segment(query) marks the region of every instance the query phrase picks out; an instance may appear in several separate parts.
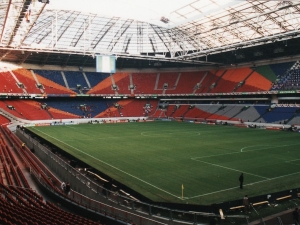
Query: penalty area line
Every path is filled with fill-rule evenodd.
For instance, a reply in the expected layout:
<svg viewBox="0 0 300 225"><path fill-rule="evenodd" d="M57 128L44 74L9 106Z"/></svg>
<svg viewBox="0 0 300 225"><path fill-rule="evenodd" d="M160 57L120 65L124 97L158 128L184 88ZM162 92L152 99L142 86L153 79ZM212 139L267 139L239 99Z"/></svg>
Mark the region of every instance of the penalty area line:
<svg viewBox="0 0 300 225"><path fill-rule="evenodd" d="M248 152L257 151L273 148L286 147L296 145L300 145L298 144L291 144L287 145L258 145L248 146L241 148L240 152ZM263 148L259 148L257 149L244 151L244 149L253 147L257 147L255 146L267 146Z"/></svg>
<svg viewBox="0 0 300 225"><path fill-rule="evenodd" d="M258 151L267 149L271 148L286 147L296 145L300 145L298 144L291 144L289 145L272 146L270 145L257 145L247 146L242 148L238 151L225 153L221 154L207 155L208 156L194 157L190 159L194 160L206 158L209 158L219 156L229 155L233 154L237 154L249 152ZM256 147L254 146L269 146L269 147L254 149L255 150L250 150L244 151L244 149L252 147Z"/></svg>
<svg viewBox="0 0 300 225"><path fill-rule="evenodd" d="M131 174L120 169L116 167L93 156L84 152L79 149L64 142L52 136L37 129L40 132L62 143L78 151L104 164L129 176L146 184L159 190L176 198L181 199L181 197L175 195L160 188L139 178ZM35 129L37 128L32 128Z"/></svg>
<svg viewBox="0 0 300 225"><path fill-rule="evenodd" d="M234 171L241 172L245 174L247 174L258 177L265 179L267 179L268 181L269 178L254 174L250 173L235 169L223 166L220 165L207 162L195 159L191 159L193 160L204 163L210 165L217 167L219 167L225 169Z"/></svg>
<svg viewBox="0 0 300 225"><path fill-rule="evenodd" d="M224 189L217 191L207 193L191 197L188 197L184 198L187 199L185 200L192 199L196 198L210 195L223 192L239 188L239 186L234 186L236 187L232 187L230 188ZM293 173L280 176L272 178L267 179L269 180L264 180L251 183L247 184L242 185L244 186L250 186L252 185L261 183L273 180L278 179L285 177L294 175L299 174L300 174L300 171L298 172Z"/></svg>
<svg viewBox="0 0 300 225"><path fill-rule="evenodd" d="M300 159L293 159L295 160L289 160L284 162L286 163L296 165L300 166L299 165L299 162L298 163L295 161L298 161L300 160Z"/></svg>

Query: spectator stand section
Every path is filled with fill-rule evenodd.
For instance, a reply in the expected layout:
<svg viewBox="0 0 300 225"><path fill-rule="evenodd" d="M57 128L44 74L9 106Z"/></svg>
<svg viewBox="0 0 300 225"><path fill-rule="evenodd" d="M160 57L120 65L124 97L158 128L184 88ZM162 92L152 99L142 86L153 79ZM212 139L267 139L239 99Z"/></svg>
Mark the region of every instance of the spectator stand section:
<svg viewBox="0 0 300 225"><path fill-rule="evenodd" d="M100 113L96 116L97 118L106 117L146 117L152 114L155 110L157 106L158 102L157 100L134 99L125 99L115 102L110 103L112 104L107 104L108 108L104 111Z"/></svg>
<svg viewBox="0 0 300 225"><path fill-rule="evenodd" d="M151 105L151 109L155 109L150 111L152 112L148 113L148 115L149 119L160 118L167 118L167 117L166 113L169 106L169 103L165 101L156 101L154 102L155 106ZM146 108L148 107L147 105Z"/></svg>
<svg viewBox="0 0 300 225"><path fill-rule="evenodd" d="M127 94L125 95L130 95L132 94L131 90L135 89L134 88L131 77L129 73L116 73L112 75L111 76L112 84L112 88L114 89L116 94L120 95Z"/></svg>
<svg viewBox="0 0 300 225"><path fill-rule="evenodd" d="M61 86L67 87L66 86L66 85L62 75L61 71L53 70L40 70L34 69L33 71L34 73L39 75L45 78L50 81L52 81L57 84Z"/></svg>
<svg viewBox="0 0 300 225"><path fill-rule="evenodd" d="M29 184L20 168L21 165L19 166L14 154L12 154L11 148L8 141L6 136L0 131L0 165L2 169L1 168L0 175L0 184L5 185L9 185L26 188L30 188Z"/></svg>
<svg viewBox="0 0 300 225"><path fill-rule="evenodd" d="M299 107L281 107L275 104L273 104L264 110L266 110L266 112L262 113L259 119L262 118L265 122L270 123L283 124L287 124L299 113L300 109Z"/></svg>
<svg viewBox="0 0 300 225"><path fill-rule="evenodd" d="M112 75L109 75L99 83L92 88L92 89L87 92L87 94L91 94L91 95L95 94L110 95L115 95L117 90L117 88L114 84L113 80Z"/></svg>
<svg viewBox="0 0 300 225"><path fill-rule="evenodd" d="M16 80L19 87L23 89L23 91L29 94L43 94L43 88L40 88L42 87L38 85L38 83L33 75L30 70L25 69L21 68L19 69L13 70L12 73Z"/></svg>
<svg viewBox="0 0 300 225"><path fill-rule="evenodd" d="M215 87L216 83L220 77L220 76L224 73L217 70L211 70L213 71L208 71L201 73L202 77L203 78L199 79L197 83L194 83L194 85L193 89L196 91L192 92L196 94L199 93L207 93L209 92ZM190 73L189 75L191 75Z"/></svg>
<svg viewBox="0 0 300 225"><path fill-rule="evenodd" d="M242 103L238 104L232 103L233 104L227 103L197 103L197 100L193 103L186 103L183 101L172 101L170 102L163 100L158 103L157 111L150 117L161 118L169 118L179 120L185 120L206 121L213 120L232 121L243 122L266 123L280 124L299 125L300 109L298 105L293 104L288 106L281 104L248 104Z"/></svg>
<svg viewBox="0 0 300 225"><path fill-rule="evenodd" d="M90 85L90 87L91 89L104 80L108 77L109 77L109 74L105 73L91 72L83 72L83 75L84 73Z"/></svg>
<svg viewBox="0 0 300 225"><path fill-rule="evenodd" d="M38 224L46 225L47 224L74 224L83 225L87 224L94 225L101 225L101 223L90 220L78 215L65 211L61 209L56 205L48 201L43 201L42 197L37 195L34 191L13 186L9 187L4 185L0 185L0 189L2 194L0 204L0 224L20 224L18 225Z"/></svg>
<svg viewBox="0 0 300 225"><path fill-rule="evenodd" d="M172 82L165 81L163 82L168 84L166 89L165 94L193 94L202 86L204 78L210 75L208 73L207 71L198 71L196 72L187 72L173 73L169 73L167 76L174 74L172 80ZM163 77L164 73L160 76ZM174 84L173 86L171 85Z"/></svg>
<svg viewBox="0 0 300 225"><path fill-rule="evenodd" d="M155 90L155 87L157 87L156 83L158 82L157 77L158 76L157 73L132 73L132 81L135 89L134 92L136 95L145 94L159 94L163 91L157 90Z"/></svg>
<svg viewBox="0 0 300 225"><path fill-rule="evenodd" d="M158 73L157 75L157 79L154 90L160 91L160 94L165 95L163 94L171 93L168 91L176 90L179 92L181 91L177 90L177 86L181 76L181 73L175 72L165 72L163 73Z"/></svg>
<svg viewBox="0 0 300 225"><path fill-rule="evenodd" d="M189 110L190 105L188 104L184 105L186 104L178 104L176 108L174 107L172 110L169 104L169 107L167 107L171 109L171 110L167 110L166 115L168 116L166 117L171 117L176 119L179 120L183 119L183 115Z"/></svg>
<svg viewBox="0 0 300 225"><path fill-rule="evenodd" d="M62 74L64 81L65 79L66 87L75 92L79 94L83 94L87 92L90 88L91 87L88 81L84 75L81 71L62 71Z"/></svg>
<svg viewBox="0 0 300 225"><path fill-rule="evenodd" d="M7 124L11 122L11 120L6 117L5 116L0 114L0 125L2 125Z"/></svg>
<svg viewBox="0 0 300 225"><path fill-rule="evenodd" d="M300 126L300 111L298 110L297 109L297 114L292 117L288 122L288 124L292 125L296 125Z"/></svg>
<svg viewBox="0 0 300 225"><path fill-rule="evenodd" d="M52 114L54 109L59 111L64 112L67 118L92 118L99 114L99 113L103 112L108 108L112 101L110 100L104 100L95 98L82 97L78 98L50 98L39 101L46 103L50 111Z"/></svg>
<svg viewBox="0 0 300 225"><path fill-rule="evenodd" d="M0 102L0 106L2 105L4 110L19 118L29 120L42 120L61 119L78 118L80 117L71 113L62 111L62 110L50 108L46 103L42 101L24 100L15 100L9 99L7 100L1 100Z"/></svg>
<svg viewBox="0 0 300 225"><path fill-rule="evenodd" d="M295 61L297 62L280 63L276 64L272 64L265 67L269 67L273 72L276 77L271 90L288 90L290 89L289 84L289 71L295 69L299 68L299 61ZM288 82L287 87L285 86L285 82Z"/></svg>
<svg viewBox="0 0 300 225"><path fill-rule="evenodd" d="M269 91L273 85L278 81L275 69L281 72L286 68L292 64L287 62L286 64L263 66L254 67L234 68L205 71L183 72L143 72L106 74L93 72L73 71L55 71L37 70L27 71L25 69L19 70L18 75L21 70L25 78L33 81L30 83L26 82L26 87L30 85L32 92L39 89L35 86L43 87L40 91L44 90L48 94L85 94L110 96L123 95L129 96L154 95L192 95L212 93L254 92ZM289 82L298 87L299 71L295 71L289 76L293 79Z"/></svg>
<svg viewBox="0 0 300 225"><path fill-rule="evenodd" d="M14 77L13 76L11 70L10 70L6 68L1 68L0 71L0 81L1 79L0 86L0 92L3 93L8 93L12 94L13 93L22 94L24 93L22 88L18 85L18 83Z"/></svg>
<svg viewBox="0 0 300 225"><path fill-rule="evenodd" d="M67 88L61 72L60 71L48 70L32 70L32 72L36 78L36 79L42 87L46 95L67 95L73 94L77 93Z"/></svg>
<svg viewBox="0 0 300 225"><path fill-rule="evenodd" d="M0 100L0 108L5 111L18 118L24 119L28 119L23 115L22 111L19 111L19 109L15 108L14 105L10 104L13 103L8 100Z"/></svg>
<svg viewBox="0 0 300 225"><path fill-rule="evenodd" d="M234 70L233 69L231 70L219 70L214 73L218 78L211 84L209 89L208 92L215 93L232 92L234 88L236 85L235 83L229 80L232 75L234 74Z"/></svg>
<svg viewBox="0 0 300 225"><path fill-rule="evenodd" d="M273 85L272 89L279 90L299 90L300 88L300 68L295 68L297 69L292 69L287 72L285 76L281 78L278 82Z"/></svg>
<svg viewBox="0 0 300 225"><path fill-rule="evenodd" d="M255 92L266 91L270 90L271 86L272 86L272 82L255 71L254 71L245 79L245 83L238 89L238 92Z"/></svg>

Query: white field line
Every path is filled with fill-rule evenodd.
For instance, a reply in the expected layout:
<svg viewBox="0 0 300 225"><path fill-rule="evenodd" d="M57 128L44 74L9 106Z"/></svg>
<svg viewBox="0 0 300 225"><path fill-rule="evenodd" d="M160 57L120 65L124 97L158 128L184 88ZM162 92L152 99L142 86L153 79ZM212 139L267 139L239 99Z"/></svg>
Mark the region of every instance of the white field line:
<svg viewBox="0 0 300 225"><path fill-rule="evenodd" d="M290 146L299 145L299 143L295 144L281 145L273 145L275 146L269 145L260 145L248 146L241 149L241 152L246 152L257 151L266 149L275 148L286 147ZM252 150L242 151L246 148L253 147L255 146L268 146L270 147L263 148Z"/></svg>
<svg viewBox="0 0 300 225"><path fill-rule="evenodd" d="M236 152L227 153L221 154L212 155L200 157L196 157L190 158L193 160L208 164L209 164L227 169L234 170L234 169L226 167L221 166L216 164L214 164L199 160L197 159L208 158L218 156L228 155L233 154L238 154L248 152L257 151L272 148L284 147L289 146L298 145L300 144L289 144L291 145L286 145L274 146L263 148L253 150L243 151L243 149L244 149L257 146L264 146L262 145L258 145L248 146L241 149L240 151ZM202 195L198 195L191 197L187 197L184 199L191 199L199 197L201 197L213 194L220 193L226 191L235 189L239 187L240 186L235 186L237 187L233 187L217 191L203 194ZM278 179L284 177L290 176L295 174L299 174L300 172L296 172L296 173L289 174L276 177L272 178L265 178L265 180L255 182L244 185L245 186L249 186L255 184L273 180L276 179ZM287 163L294 161L300 160L300 159L294 159L296 160L284 161ZM243 173L252 175L257 176L259 176L249 173L244 172L242 171L238 171Z"/></svg>
<svg viewBox="0 0 300 225"><path fill-rule="evenodd" d="M291 164L300 166L299 165L299 163L294 163L292 162L299 161L300 159L295 159L293 160L286 161L284 162Z"/></svg>
<svg viewBox="0 0 300 225"><path fill-rule="evenodd" d="M292 160L284 161L287 163L295 161L299 161L300 159L296 159Z"/></svg>
<svg viewBox="0 0 300 225"><path fill-rule="evenodd" d="M240 152L256 151L267 149L277 147L274 145L251 145L253 146L248 146L241 148ZM260 148L253 150L244 151L244 149L255 147L259 147L260 146L266 146L262 148ZM282 147L281 145L280 147Z"/></svg>
<svg viewBox="0 0 300 225"><path fill-rule="evenodd" d="M250 173L239 170L234 169L229 167L222 166L220 165L207 162L195 159L191 159L202 163L203 163L211 165L217 167L223 168L229 170L231 170L244 173L245 174L247 174L258 177L265 179L270 179L266 177L265 177Z"/></svg>
<svg viewBox="0 0 300 225"><path fill-rule="evenodd" d="M279 145L274 146L276 145L270 147L270 145L259 145L247 146L240 149L240 151L233 152L227 153L218 154L205 156L197 157L192 157L191 159L195 160L198 159L208 158L217 156L221 156L234 154L247 153L245 152L259 151L272 148L287 147L287 146L300 145L298 144L291 144L289 145L283 145L277 146ZM256 147L254 146L267 146L269 147L262 148L251 150L244 151L244 149L252 147Z"/></svg>
<svg viewBox="0 0 300 225"><path fill-rule="evenodd" d="M139 178L120 169L116 167L93 156L84 152L79 149L64 142L56 138L52 137L52 136L41 131L37 129L40 132L62 143L84 154L106 165L123 173L144 183L159 190L176 198L181 199L181 197L179 196L177 196L158 187ZM32 129L36 129L35 127Z"/></svg>
<svg viewBox="0 0 300 225"><path fill-rule="evenodd" d="M233 187L217 191L203 194L191 197L187 197L184 199L191 199L205 196L214 194L224 192L230 190L239 188L239 186L234 186L236 187ZM251 183L244 185L242 186L249 186L260 183L269 181L282 178L284 177L291 176L296 174L300 174L300 170L299 172L297 172L289 174L276 177L272 178L267 179L269 180L264 180Z"/></svg>

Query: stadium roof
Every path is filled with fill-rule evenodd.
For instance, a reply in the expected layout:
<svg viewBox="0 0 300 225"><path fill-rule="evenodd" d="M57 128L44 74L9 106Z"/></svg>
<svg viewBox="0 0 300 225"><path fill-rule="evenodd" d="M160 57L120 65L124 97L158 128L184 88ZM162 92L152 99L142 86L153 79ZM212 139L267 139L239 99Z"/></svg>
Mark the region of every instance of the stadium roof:
<svg viewBox="0 0 300 225"><path fill-rule="evenodd" d="M300 24L300 1L293 1L215 0L116 0L112 1L104 0L87 0L83 1L71 0L45 0L2 0L0 4L0 36L0 59L19 63L56 64L71 65L80 63L88 66L96 55L115 55L120 58L125 59L144 60L153 62L157 61L174 63L178 62L190 65L217 65L241 61L251 53L251 58L269 57L269 53L260 46L268 46L272 48L272 54L283 55L290 55L297 54L298 41ZM228 53L234 60L228 60ZM44 53L35 57L36 53Z"/></svg>

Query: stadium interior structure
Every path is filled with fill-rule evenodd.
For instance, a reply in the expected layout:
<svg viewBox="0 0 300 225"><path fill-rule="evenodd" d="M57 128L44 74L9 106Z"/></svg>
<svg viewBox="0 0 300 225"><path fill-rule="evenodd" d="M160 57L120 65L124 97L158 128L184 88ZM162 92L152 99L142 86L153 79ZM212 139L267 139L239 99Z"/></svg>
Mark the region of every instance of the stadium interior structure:
<svg viewBox="0 0 300 225"><path fill-rule="evenodd" d="M86 183L76 186L69 197L60 191L61 178L57 176L28 147L22 145L32 146L27 137L19 128L23 126L77 123L144 121L157 119L164 120L192 121L202 123L225 123L246 127L258 124L269 129L287 129L298 131L300 123L300 88L299 21L300 1L226 1L202 0L186 1L167 15L150 22L116 16L106 17L93 13L51 8L52 0L3 0L0 4L1 17L0 66L0 137L1 193L0 222L8 224L208 224L208 218L217 217L221 225L229 223L221 212L191 213L190 218L179 217L175 219L175 215L188 214L181 205L180 212L169 214L167 218L156 214L141 212L131 202L136 198L120 195L115 199L109 199L105 190L84 190ZM96 71L96 59L100 56L114 56L116 68L109 68L112 72ZM33 191L37 185L55 200L72 209L72 214ZM76 176L72 163L67 161L66 165L69 176ZM248 223L246 216L237 219L240 224ZM82 174L80 180L90 180ZM56 158L61 164L65 160ZM160 208L169 213L170 209ZM152 211L160 210L153 206Z"/></svg>

